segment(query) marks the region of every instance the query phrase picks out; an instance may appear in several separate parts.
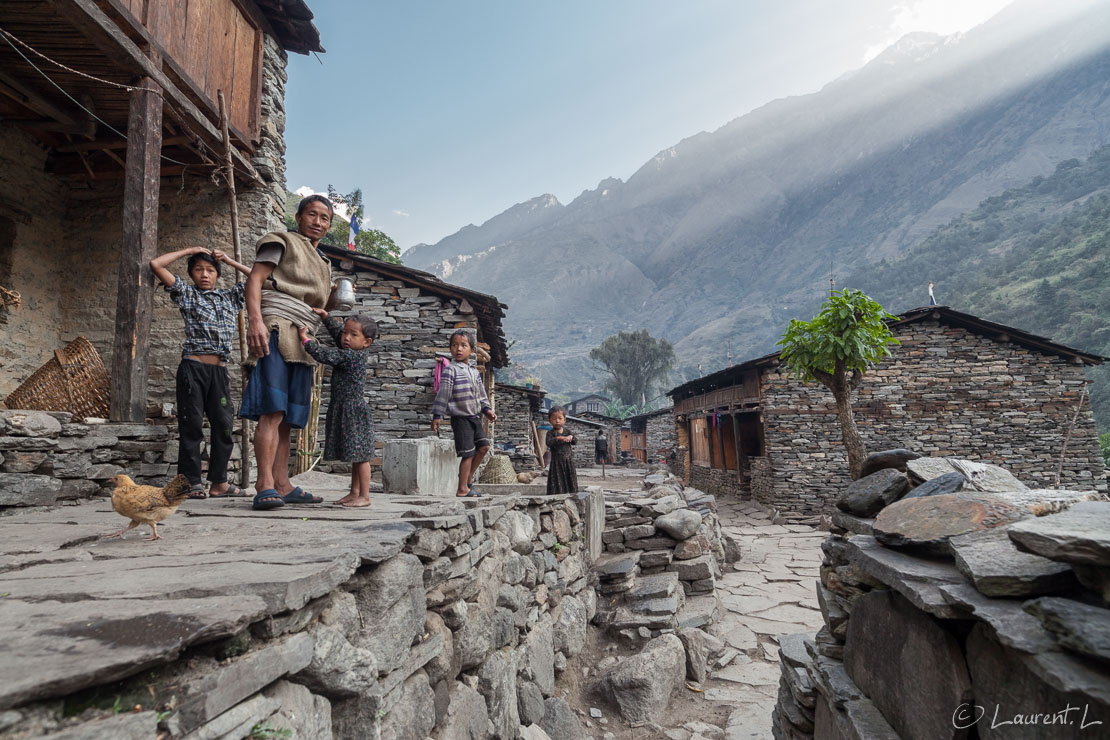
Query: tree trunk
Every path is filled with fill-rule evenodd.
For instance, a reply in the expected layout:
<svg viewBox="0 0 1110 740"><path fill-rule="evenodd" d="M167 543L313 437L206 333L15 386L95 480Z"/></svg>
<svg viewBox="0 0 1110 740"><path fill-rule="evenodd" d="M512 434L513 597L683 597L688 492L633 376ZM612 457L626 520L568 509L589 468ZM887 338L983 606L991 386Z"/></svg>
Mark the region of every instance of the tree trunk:
<svg viewBox="0 0 1110 740"><path fill-rule="evenodd" d="M837 410L842 432L842 440L848 455L850 478L854 480L858 479L866 453L862 439L859 433L855 422L851 404L851 392L845 385L838 389L833 389Z"/></svg>

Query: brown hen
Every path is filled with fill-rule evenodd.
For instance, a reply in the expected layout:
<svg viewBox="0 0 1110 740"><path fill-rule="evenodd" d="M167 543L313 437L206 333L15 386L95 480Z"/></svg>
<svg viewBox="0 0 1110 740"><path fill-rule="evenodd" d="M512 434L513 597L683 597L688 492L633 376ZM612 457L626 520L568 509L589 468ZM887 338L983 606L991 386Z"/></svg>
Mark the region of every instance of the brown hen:
<svg viewBox="0 0 1110 740"><path fill-rule="evenodd" d="M148 485L137 485L130 477L121 474L116 476L111 480L115 487L112 496L112 507L119 514L130 519L131 523L127 528L104 536L107 537L120 537L129 530L143 523L150 525L154 536L143 539L156 540L161 538L157 531L157 523L169 517L189 495L190 484L186 476L179 474L164 488Z"/></svg>

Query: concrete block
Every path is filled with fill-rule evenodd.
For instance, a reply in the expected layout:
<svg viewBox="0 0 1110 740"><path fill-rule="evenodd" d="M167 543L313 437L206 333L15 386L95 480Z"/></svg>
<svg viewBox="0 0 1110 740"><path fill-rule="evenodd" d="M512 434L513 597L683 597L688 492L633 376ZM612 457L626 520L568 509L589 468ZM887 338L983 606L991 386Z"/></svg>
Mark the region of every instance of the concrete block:
<svg viewBox="0 0 1110 740"><path fill-rule="evenodd" d="M458 462L452 440L433 437L386 440L382 458L383 485L385 493L453 496L457 488L458 476Z"/></svg>

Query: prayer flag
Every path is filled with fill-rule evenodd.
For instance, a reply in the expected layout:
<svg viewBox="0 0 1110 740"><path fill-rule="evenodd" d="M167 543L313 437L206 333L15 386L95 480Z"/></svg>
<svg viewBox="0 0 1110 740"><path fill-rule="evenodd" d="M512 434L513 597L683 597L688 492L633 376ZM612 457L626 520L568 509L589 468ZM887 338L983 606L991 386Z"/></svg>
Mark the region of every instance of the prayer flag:
<svg viewBox="0 0 1110 740"><path fill-rule="evenodd" d="M351 216L348 243L348 250L355 251L355 238L359 232L359 228L357 218L353 213Z"/></svg>

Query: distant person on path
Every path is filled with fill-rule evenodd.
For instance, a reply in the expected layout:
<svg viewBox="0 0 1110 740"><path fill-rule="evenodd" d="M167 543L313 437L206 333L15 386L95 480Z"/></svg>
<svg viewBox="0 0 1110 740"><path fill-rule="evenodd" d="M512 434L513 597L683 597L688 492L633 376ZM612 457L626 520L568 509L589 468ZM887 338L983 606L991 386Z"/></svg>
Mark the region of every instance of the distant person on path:
<svg viewBox="0 0 1110 740"><path fill-rule="evenodd" d="M330 263L316 247L330 229L333 206L323 195L309 195L300 202L295 218L298 227L296 232L271 232L257 240L256 259L246 283L247 339L253 364L245 390L240 416L259 422L253 440L258 471L253 509L266 510L290 504L320 503L324 500L292 485L289 476L290 436L292 428L304 429L310 413L315 362L299 339L299 327L314 327L319 321L312 309L329 309L333 294Z"/></svg>
<svg viewBox="0 0 1110 740"><path fill-rule="evenodd" d="M601 465L609 463L608 445L608 441L604 431L599 431L595 440L595 464Z"/></svg>
<svg viewBox="0 0 1110 740"><path fill-rule="evenodd" d="M334 503L349 508L367 507L370 503L369 493L371 468L370 461L374 455L374 431L371 411L364 397L365 381L369 358L366 351L376 338L378 329L373 319L364 313L351 316L344 322L328 316L326 311L314 309L315 313L325 318L323 324L335 342L336 348L323 346L310 335L308 329L300 326L299 334L306 350L316 361L332 366L330 402L327 413L324 459L351 462L351 492Z"/></svg>
<svg viewBox="0 0 1110 740"><path fill-rule="evenodd" d="M469 365L469 359L474 350L473 341L469 332L460 329L451 335L450 350L454 361L442 371L439 387L432 408L433 418L431 428L438 434L443 416L449 416L457 455L460 459L457 497L477 497L481 495L473 491L473 478L490 446L481 417L485 415L492 423L497 417L493 411L480 375L477 370Z"/></svg>
<svg viewBox="0 0 1110 740"><path fill-rule="evenodd" d="M564 433L566 418L564 408L554 405L549 412L548 418L552 428L547 437L547 446L551 457L548 471L546 492L548 495L578 492L578 485L576 471L573 460L572 447L577 441L574 435L568 432Z"/></svg>
<svg viewBox="0 0 1110 740"><path fill-rule="evenodd" d="M185 339L182 349L182 359L176 374L176 393L179 439L178 473L187 477L189 498L224 497L242 496L241 489L227 481L227 467L233 447L232 433L234 414L226 364L230 359L238 314L244 305L244 290L242 282L227 290L217 288L223 262L245 274L251 270L220 251L197 246L168 253L150 261L150 266L180 311L184 321ZM202 483L200 446L203 439L203 422L207 415L211 431L208 478L211 486L207 494ZM194 285L190 285L167 270L168 265L187 256L187 272Z"/></svg>

